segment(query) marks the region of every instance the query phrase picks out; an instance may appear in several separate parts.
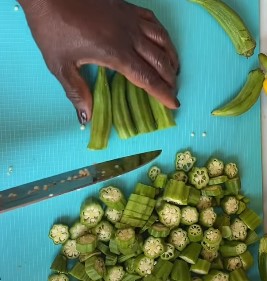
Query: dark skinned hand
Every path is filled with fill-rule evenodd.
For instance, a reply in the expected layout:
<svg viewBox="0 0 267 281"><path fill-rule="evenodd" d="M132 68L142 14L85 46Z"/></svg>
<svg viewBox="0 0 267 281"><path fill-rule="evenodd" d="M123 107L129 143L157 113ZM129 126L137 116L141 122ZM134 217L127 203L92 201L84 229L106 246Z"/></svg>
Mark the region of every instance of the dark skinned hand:
<svg viewBox="0 0 267 281"><path fill-rule="evenodd" d="M49 69L61 83L68 97L76 109L80 123L86 123L91 119L92 105L92 96L88 86L79 73L80 66L87 64L94 64L118 71L134 84L142 88L169 108L174 109L178 107L179 103L176 97L176 76L178 72L178 60L176 51L166 30L151 11L128 3L122 0L20 0L33 36L40 50Z"/></svg>

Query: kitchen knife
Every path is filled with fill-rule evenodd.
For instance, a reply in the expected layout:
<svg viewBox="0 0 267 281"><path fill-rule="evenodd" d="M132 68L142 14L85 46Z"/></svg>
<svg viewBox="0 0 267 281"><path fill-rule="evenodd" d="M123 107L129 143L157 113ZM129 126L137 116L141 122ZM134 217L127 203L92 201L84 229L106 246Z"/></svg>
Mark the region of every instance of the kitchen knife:
<svg viewBox="0 0 267 281"><path fill-rule="evenodd" d="M136 169L148 163L160 155L161 150L155 150L157 151L152 151L129 156L124 157L92 165L43 179L5 190L0 192L0 213L4 212L50 198L95 184L121 175Z"/></svg>

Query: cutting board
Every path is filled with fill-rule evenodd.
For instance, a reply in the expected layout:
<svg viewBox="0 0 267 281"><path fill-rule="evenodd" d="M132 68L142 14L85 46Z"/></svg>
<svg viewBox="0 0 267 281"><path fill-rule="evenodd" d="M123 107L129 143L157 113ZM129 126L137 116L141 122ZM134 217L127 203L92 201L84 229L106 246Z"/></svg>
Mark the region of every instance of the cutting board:
<svg viewBox="0 0 267 281"><path fill-rule="evenodd" d="M98 152L88 151L86 147L89 137L89 126L85 131L81 131L72 105L66 98L61 86L47 69L41 55L32 38L20 6L13 0L0 0L0 148L0 191L4 189L97 162L154 149L163 149L162 155L153 163L160 165L166 172L173 170L175 152L189 149L198 159L199 165L203 164L211 154L227 161L236 161L240 168L244 193L251 198L251 206L257 213L262 214L261 126L259 101L246 115L234 118L213 118L210 113L213 109L230 100L244 84L248 72L257 66L258 45L254 56L248 59L237 55L229 39L220 27L202 8L185 0L132 1L132 2L152 9L167 29L179 52L181 67L181 73L178 79L181 107L176 113L177 127L167 130L144 135L125 141L119 139L114 130L112 131L108 149ZM95 194L103 184L90 188L0 215L0 245L1 249L0 268L0 281L42 281L47 280L50 264L59 249L48 238L48 231L54 222L71 223L78 216L80 204L89 196ZM245 21L259 44L259 1L241 0L226 0L228 4L238 11ZM116 184L129 193L137 180L147 181L146 174L149 165L107 183ZM256 266L249 273L250 279L259 280ZM93 66L89 71L89 83L95 81ZM256 246L253 250L256 259Z"/></svg>

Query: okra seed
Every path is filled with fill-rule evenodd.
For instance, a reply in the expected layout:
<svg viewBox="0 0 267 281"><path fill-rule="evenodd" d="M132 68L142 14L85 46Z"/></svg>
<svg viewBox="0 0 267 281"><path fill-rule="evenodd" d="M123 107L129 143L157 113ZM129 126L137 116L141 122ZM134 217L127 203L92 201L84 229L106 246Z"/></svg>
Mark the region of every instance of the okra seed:
<svg viewBox="0 0 267 281"><path fill-rule="evenodd" d="M85 125L81 125L80 128L80 130L83 130L81 131L85 130Z"/></svg>
<svg viewBox="0 0 267 281"><path fill-rule="evenodd" d="M195 135L195 133L193 132L191 132L191 137L194 137Z"/></svg>
<svg viewBox="0 0 267 281"><path fill-rule="evenodd" d="M33 190L34 189L35 190L39 190L41 188L38 186L34 186Z"/></svg>
<svg viewBox="0 0 267 281"><path fill-rule="evenodd" d="M7 175L11 175L13 172L13 166L9 166L8 169Z"/></svg>
<svg viewBox="0 0 267 281"><path fill-rule="evenodd" d="M15 5L14 8L14 10L15 12L19 11L19 5Z"/></svg>
<svg viewBox="0 0 267 281"><path fill-rule="evenodd" d="M53 197L54 195L53 194L49 194L49 197Z"/></svg>
<svg viewBox="0 0 267 281"><path fill-rule="evenodd" d="M12 198L17 196L17 194L11 193L8 195L8 198Z"/></svg>
<svg viewBox="0 0 267 281"><path fill-rule="evenodd" d="M72 180L72 177L68 177L67 180L70 181Z"/></svg>
<svg viewBox="0 0 267 281"><path fill-rule="evenodd" d="M204 131L202 134L202 137L206 137L207 135L206 131L205 133Z"/></svg>
<svg viewBox="0 0 267 281"><path fill-rule="evenodd" d="M120 166L118 165L113 166L117 169L119 169Z"/></svg>

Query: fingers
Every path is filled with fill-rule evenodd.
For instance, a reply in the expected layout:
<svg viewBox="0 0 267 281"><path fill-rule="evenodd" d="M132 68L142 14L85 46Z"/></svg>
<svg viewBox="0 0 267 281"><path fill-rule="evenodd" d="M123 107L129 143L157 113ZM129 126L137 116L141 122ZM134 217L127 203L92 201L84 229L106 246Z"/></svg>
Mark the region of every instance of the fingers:
<svg viewBox="0 0 267 281"><path fill-rule="evenodd" d="M139 55L157 71L163 80L164 79L174 90L176 87L176 71L172 66L172 64L168 55L163 49L154 44L150 40L145 37L142 38L134 42L135 46L135 49Z"/></svg>
<svg viewBox="0 0 267 281"><path fill-rule="evenodd" d="M165 50L168 55L169 55L172 66L174 69L175 73L179 73L179 65L178 56L175 48L168 34L168 33L163 26L159 23L142 20L140 24L140 27L145 36Z"/></svg>
<svg viewBox="0 0 267 281"><path fill-rule="evenodd" d="M133 53L130 57L129 63L124 63L121 67L120 72L129 80L134 84L139 87L143 88L147 93L153 96L157 99L167 107L171 109L176 109L180 104L176 97L176 89L172 87L164 80L161 77L155 69L137 54Z"/></svg>
<svg viewBox="0 0 267 281"><path fill-rule="evenodd" d="M76 109L77 114L80 124L84 124L90 121L92 112L92 96L90 90L88 86L84 80L80 75L79 70L74 64L68 64L61 67L59 71L52 71L62 85L65 91L67 96L72 103Z"/></svg>

